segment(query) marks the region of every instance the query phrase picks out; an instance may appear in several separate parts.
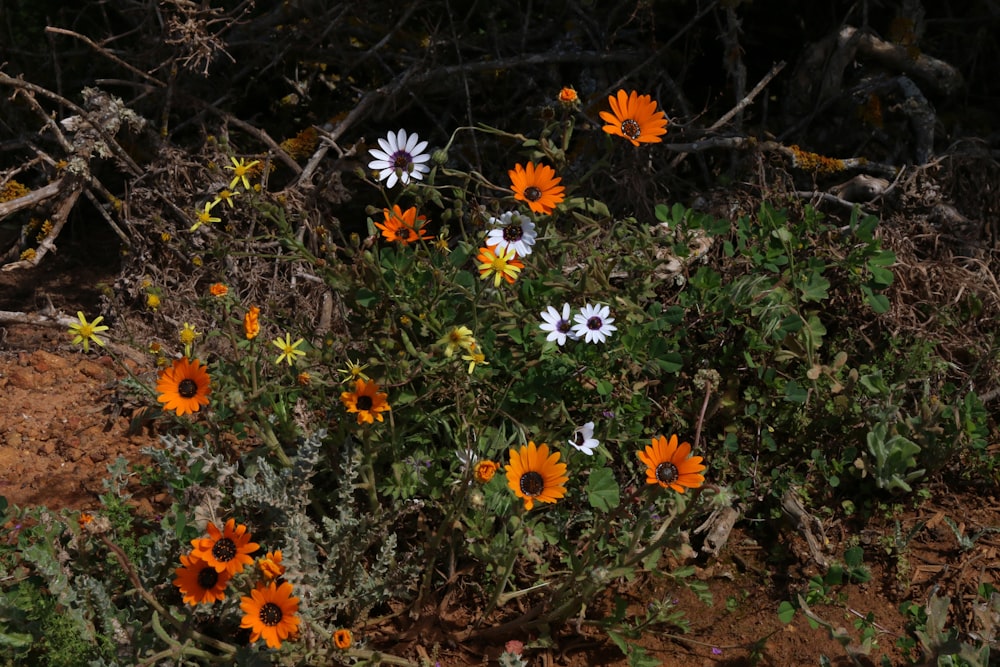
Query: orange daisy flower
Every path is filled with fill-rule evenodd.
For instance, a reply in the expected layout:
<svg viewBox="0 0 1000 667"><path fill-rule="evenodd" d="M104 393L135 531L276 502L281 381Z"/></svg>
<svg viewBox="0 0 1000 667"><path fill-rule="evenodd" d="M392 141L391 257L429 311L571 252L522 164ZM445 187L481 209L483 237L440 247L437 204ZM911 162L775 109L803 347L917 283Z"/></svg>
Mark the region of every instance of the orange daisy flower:
<svg viewBox="0 0 1000 667"><path fill-rule="evenodd" d="M174 570L177 577L173 582L183 595L183 602L194 606L201 603L212 603L225 599L224 591L231 575L228 571L218 571L211 565L203 560L192 555L180 555L182 566Z"/></svg>
<svg viewBox="0 0 1000 667"><path fill-rule="evenodd" d="M210 286L209 291L211 295L217 297L221 297L225 296L228 292L228 288L225 284L221 283L216 283Z"/></svg>
<svg viewBox="0 0 1000 667"><path fill-rule="evenodd" d="M426 217L422 215L418 216L416 207L411 207L404 212L398 205L393 205L392 210L383 208L384 218L384 223L374 223L385 239L389 241L401 241L405 246L420 240L429 240L434 237L428 234L424 226L426 222Z"/></svg>
<svg viewBox="0 0 1000 667"><path fill-rule="evenodd" d="M686 442L678 444L677 435L672 435L669 441L663 436L653 437L651 445L636 453L640 461L646 465L647 484L657 484L664 488L670 487L679 493L684 493L686 488L699 488L704 482L704 476L700 473L707 468L701 464L703 459L699 456L690 457L691 445Z"/></svg>
<svg viewBox="0 0 1000 667"><path fill-rule="evenodd" d="M501 280L505 280L512 285L525 265L521 261L516 259L516 252L510 248L497 254L497 246L481 247L477 256L478 268L481 275L481 279L486 280L492 273L493 277L494 287L499 287Z"/></svg>
<svg viewBox="0 0 1000 667"><path fill-rule="evenodd" d="M191 541L194 548L191 555L205 562L220 572L227 572L231 575L241 572L245 565L253 564L253 559L249 556L260 548L257 543L250 542L251 536L245 525L241 524L237 526L234 519L228 519L222 532L210 521L207 527L210 538L197 538Z"/></svg>
<svg viewBox="0 0 1000 667"><path fill-rule="evenodd" d="M602 128L606 133L623 137L637 147L641 143L657 143L662 141L661 136L666 134L668 121L663 111L657 111L657 106L648 95L639 95L634 90L628 94L623 90L619 90L616 96L608 96L612 112L601 111L599 115L607 124Z"/></svg>
<svg viewBox="0 0 1000 667"><path fill-rule="evenodd" d="M565 463L559 463L560 453L556 452L550 455L548 446L544 443L536 447L534 442L529 441L528 445L517 450L510 448L510 462L505 468L508 485L515 495L523 499L526 510L532 510L535 501L550 503L555 503L566 494L565 484L568 480Z"/></svg>
<svg viewBox="0 0 1000 667"><path fill-rule="evenodd" d="M247 340L251 340L258 336L260 331L259 317L260 309L256 306L251 306L244 317L244 324L245 336Z"/></svg>
<svg viewBox="0 0 1000 667"><path fill-rule="evenodd" d="M257 567L265 580L270 581L284 575L286 568L282 563L283 556L281 550L277 550L272 552L267 552L265 556L257 559Z"/></svg>
<svg viewBox="0 0 1000 667"><path fill-rule="evenodd" d="M345 650L350 648L353 642L353 637L351 631L347 629L339 629L334 632L333 639L334 644L338 649Z"/></svg>
<svg viewBox="0 0 1000 667"><path fill-rule="evenodd" d="M355 381L355 390L351 392L343 392L340 399L350 413L357 413L357 424L366 423L372 424L374 420L383 421L382 412L391 409L387 401L387 394L379 392L377 383L373 381L367 382L360 378Z"/></svg>
<svg viewBox="0 0 1000 667"><path fill-rule="evenodd" d="M158 401L165 404L164 410L174 410L178 416L199 411L200 407L209 403L210 379L205 366L201 365L198 360L189 361L186 356L174 361L172 366L160 372L156 390L159 394Z"/></svg>
<svg viewBox="0 0 1000 667"><path fill-rule="evenodd" d="M292 584L286 581L280 585L273 581L268 584L258 584L249 597L242 597L240 605L245 614L241 622L241 628L251 629L251 644L262 637L270 648L280 648L283 640L296 633L301 620L296 614L298 610L299 598L292 596Z"/></svg>
<svg viewBox="0 0 1000 667"><path fill-rule="evenodd" d="M560 92L558 98L560 102L567 105L571 105L579 101L578 92L572 87L563 87Z"/></svg>
<svg viewBox="0 0 1000 667"><path fill-rule="evenodd" d="M499 468L498 464L489 460L484 460L477 463L474 470L474 479L481 484L485 484L490 482Z"/></svg>
<svg viewBox="0 0 1000 667"><path fill-rule="evenodd" d="M514 169L508 171L511 181L515 199L526 202L532 211L543 214L550 214L558 204L565 200L564 187L560 185L561 178L556 176L554 168L544 165L538 165L530 162L524 167L518 163Z"/></svg>

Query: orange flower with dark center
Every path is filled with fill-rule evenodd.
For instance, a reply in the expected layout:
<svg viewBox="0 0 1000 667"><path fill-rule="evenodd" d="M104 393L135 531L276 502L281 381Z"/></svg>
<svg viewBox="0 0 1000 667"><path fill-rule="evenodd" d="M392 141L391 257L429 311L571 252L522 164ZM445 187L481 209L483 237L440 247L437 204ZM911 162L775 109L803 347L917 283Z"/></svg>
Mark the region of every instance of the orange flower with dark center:
<svg viewBox="0 0 1000 667"><path fill-rule="evenodd" d="M244 324L245 336L247 340L251 340L260 334L259 316L260 310L258 306L251 306L244 317Z"/></svg>
<svg viewBox="0 0 1000 667"><path fill-rule="evenodd" d="M387 394L379 392L377 383L373 381L367 382L360 378L355 381L355 388L353 392L343 392L340 399L350 413L357 413L357 424L367 423L372 424L374 420L383 421L382 412L391 409L387 401Z"/></svg>
<svg viewBox="0 0 1000 667"><path fill-rule="evenodd" d="M338 649L345 650L351 647L353 641L353 637L351 631L347 629L339 629L334 632L333 639L334 644Z"/></svg>
<svg viewBox="0 0 1000 667"><path fill-rule="evenodd" d="M263 638L269 648L280 648L283 640L296 633L301 620L296 614L298 610L299 598L292 596L292 584L286 581L280 585L273 581L268 584L258 584L249 597L242 597L240 606L245 614L241 622L241 628L251 629L251 643Z"/></svg>
<svg viewBox="0 0 1000 667"><path fill-rule="evenodd" d="M678 444L677 435L672 435L669 441L663 436L653 437L651 445L636 453L641 462L646 465L647 484L657 484L663 488L669 487L680 493L684 493L686 488L699 488L704 482L705 477L701 474L707 467L701 464L703 459L699 456L690 457L691 445L686 442Z"/></svg>
<svg viewBox="0 0 1000 667"><path fill-rule="evenodd" d="M565 463L559 463L560 453L556 452L550 455L548 446L544 443L536 447L534 442L529 441L528 445L516 450L510 449L510 462L505 468L509 488L519 497L523 499L526 510L532 510L535 501L553 503L565 496L566 490L564 485L568 480Z"/></svg>
<svg viewBox="0 0 1000 667"><path fill-rule="evenodd" d="M250 542L251 536L245 525L241 524L237 526L234 519L228 519L222 532L210 521L207 527L209 537L192 539L193 548L192 556L201 559L220 572L227 572L231 575L241 572L245 566L253 563L251 556L260 546L256 543Z"/></svg>
<svg viewBox="0 0 1000 667"><path fill-rule="evenodd" d="M398 205L393 205L393 209L383 209L384 219L383 223L374 223L384 238L389 241L399 241L406 245L412 244L419 240L429 240L434 237L428 234L424 226L426 219L423 215L418 216L416 207L411 207L403 212Z"/></svg>
<svg viewBox="0 0 1000 667"><path fill-rule="evenodd" d="M606 133L623 137L637 147L641 143L657 143L662 141L661 136L666 134L668 121L663 111L657 111L657 106L648 95L639 95L634 90L628 94L623 90L619 90L616 96L608 96L612 112L601 111L599 115L607 124L602 128Z"/></svg>
<svg viewBox="0 0 1000 667"><path fill-rule="evenodd" d="M203 560L192 555L181 555L180 559L183 566L174 570L177 577L173 582L183 595L183 602L193 606L202 603L213 603L224 599L226 586L231 576L228 571L219 572L212 566Z"/></svg>
<svg viewBox="0 0 1000 667"><path fill-rule="evenodd" d="M201 365L198 360L189 361L186 356L174 361L172 366L161 371L155 390L159 392L158 401L165 404L164 410L174 410L178 416L199 411L200 407L209 403L210 379L205 366Z"/></svg>
<svg viewBox="0 0 1000 667"><path fill-rule="evenodd" d="M561 178L557 177L553 168L546 165L538 165L530 162L524 167L518 163L514 169L508 171L511 181L515 199L526 202L532 211L543 214L550 214L558 204L565 200L564 187L560 184Z"/></svg>

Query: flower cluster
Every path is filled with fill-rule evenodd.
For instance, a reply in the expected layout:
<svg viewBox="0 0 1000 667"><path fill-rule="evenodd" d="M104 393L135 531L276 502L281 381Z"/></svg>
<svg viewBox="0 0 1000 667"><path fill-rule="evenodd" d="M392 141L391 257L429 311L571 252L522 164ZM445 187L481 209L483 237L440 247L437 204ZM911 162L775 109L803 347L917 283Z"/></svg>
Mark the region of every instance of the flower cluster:
<svg viewBox="0 0 1000 667"><path fill-rule="evenodd" d="M192 540L192 552L180 556L181 566L175 570L174 584L179 590L185 603L190 605L211 604L225 599L225 592L230 580L255 562L251 555L259 549L259 544L251 542L252 537L246 526L229 519L222 530L209 521L207 528L208 536ZM292 583L282 580L285 571L280 550L268 553L256 562L262 579L256 583L248 596L242 596L240 606L244 614L240 627L251 630L250 643L263 638L269 648L280 648L283 641L297 635L301 620L298 615L299 598L293 596Z"/></svg>
<svg viewBox="0 0 1000 667"><path fill-rule="evenodd" d="M569 303L564 303L561 312L550 305L541 315L543 322L539 327L542 331L547 332L546 340L556 342L558 346L563 346L567 340L583 340L588 343L604 343L617 328L612 324L615 320L610 314L610 309L607 305L595 304L587 304L577 313L571 315L571 309Z"/></svg>

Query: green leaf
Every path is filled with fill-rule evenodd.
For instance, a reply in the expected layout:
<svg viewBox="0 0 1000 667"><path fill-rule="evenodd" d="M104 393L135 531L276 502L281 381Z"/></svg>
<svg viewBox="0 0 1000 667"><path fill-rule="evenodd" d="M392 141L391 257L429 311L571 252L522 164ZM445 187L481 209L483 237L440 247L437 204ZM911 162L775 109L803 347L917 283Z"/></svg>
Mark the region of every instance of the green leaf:
<svg viewBox="0 0 1000 667"><path fill-rule="evenodd" d="M665 354L661 357L656 359L657 365L664 371L670 373L675 373L681 370L683 366L683 358L678 352L670 352Z"/></svg>
<svg viewBox="0 0 1000 667"><path fill-rule="evenodd" d="M785 399L787 402L803 404L807 401L808 393L805 387L804 387L795 380L790 380L785 387Z"/></svg>
<svg viewBox="0 0 1000 667"><path fill-rule="evenodd" d="M596 385L596 389L598 393L602 396L609 396L613 391L613 385L607 380L602 379L597 381Z"/></svg>
<svg viewBox="0 0 1000 667"><path fill-rule="evenodd" d="M790 623L794 616L797 609L788 601L784 601L779 604L777 614L779 619L784 625Z"/></svg>
<svg viewBox="0 0 1000 667"><path fill-rule="evenodd" d="M612 470L606 467L593 469L589 476L586 489L589 503L595 509L606 512L617 507L620 503L620 491Z"/></svg>
<svg viewBox="0 0 1000 667"><path fill-rule="evenodd" d="M670 209L664 204L657 204L654 208L654 214L657 220L663 222L668 221Z"/></svg>
<svg viewBox="0 0 1000 667"><path fill-rule="evenodd" d="M363 287L357 289L355 293L355 297L358 304L365 308L370 308L379 301L379 294Z"/></svg>

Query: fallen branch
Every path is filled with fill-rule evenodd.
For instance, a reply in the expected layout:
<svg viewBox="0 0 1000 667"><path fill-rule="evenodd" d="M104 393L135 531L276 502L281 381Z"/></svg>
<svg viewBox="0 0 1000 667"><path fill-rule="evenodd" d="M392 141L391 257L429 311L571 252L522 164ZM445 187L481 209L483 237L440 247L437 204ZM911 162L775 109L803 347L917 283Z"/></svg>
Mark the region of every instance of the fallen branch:
<svg viewBox="0 0 1000 667"><path fill-rule="evenodd" d="M23 196L6 202L0 203L0 220L24 208L35 206L46 200L58 195L61 191L65 179L60 179L50 183Z"/></svg>

